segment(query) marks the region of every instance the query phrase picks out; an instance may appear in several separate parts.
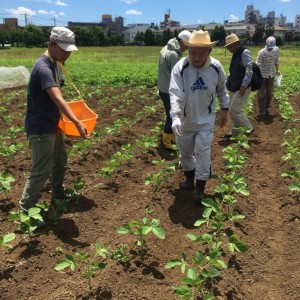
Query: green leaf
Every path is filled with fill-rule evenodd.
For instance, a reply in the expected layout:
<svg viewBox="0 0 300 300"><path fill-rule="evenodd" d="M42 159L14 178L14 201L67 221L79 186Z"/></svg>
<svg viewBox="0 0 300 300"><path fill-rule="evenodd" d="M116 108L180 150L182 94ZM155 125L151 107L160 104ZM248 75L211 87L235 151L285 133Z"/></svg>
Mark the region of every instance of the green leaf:
<svg viewBox="0 0 300 300"><path fill-rule="evenodd" d="M208 220L206 219L201 219L197 220L194 224L195 227L199 227L208 222Z"/></svg>
<svg viewBox="0 0 300 300"><path fill-rule="evenodd" d="M1 235L0 236L0 246L6 246L11 248L11 247L8 243L15 239L15 235L16 237L15 233L7 233L9 234Z"/></svg>
<svg viewBox="0 0 300 300"><path fill-rule="evenodd" d="M182 299L190 299L192 296L192 289L190 287L186 286L171 286L171 288L175 291L177 295L181 296Z"/></svg>
<svg viewBox="0 0 300 300"><path fill-rule="evenodd" d="M189 233L188 235L187 233L187 237L192 240L198 242L201 240L201 237L195 234L193 234Z"/></svg>
<svg viewBox="0 0 300 300"><path fill-rule="evenodd" d="M178 266L179 266L183 263L179 260L177 259L172 259L166 263L165 267L166 269L170 269L175 267Z"/></svg>
<svg viewBox="0 0 300 300"><path fill-rule="evenodd" d="M192 280L193 280L193 281L198 279L198 276L196 271L192 268L190 268L187 272L187 277Z"/></svg>
<svg viewBox="0 0 300 300"><path fill-rule="evenodd" d="M202 216L206 219L209 219L210 216L213 210L214 209L206 207L203 211L203 212Z"/></svg>
<svg viewBox="0 0 300 300"><path fill-rule="evenodd" d="M215 277L219 276L221 273L221 271L216 268L213 268L209 270L208 269L207 276L212 278Z"/></svg>
<svg viewBox="0 0 300 300"><path fill-rule="evenodd" d="M66 260L62 260L64 261L61 261L55 265L55 270L58 271L62 270L68 267L70 267L70 262Z"/></svg>
<svg viewBox="0 0 300 300"><path fill-rule="evenodd" d="M33 207L29 209L27 214L28 214L29 217L33 217L35 215L39 214L41 211L42 210L38 207Z"/></svg>
<svg viewBox="0 0 300 300"><path fill-rule="evenodd" d="M244 244L244 243L237 239L236 233L235 235L234 233L233 235L229 237L229 242L228 246L230 251L234 252L234 250L235 250L242 253L246 252L249 249L247 245Z"/></svg>
<svg viewBox="0 0 300 300"><path fill-rule="evenodd" d="M117 232L121 234L125 234L129 233L131 229L130 228L128 224L126 224L117 229Z"/></svg>
<svg viewBox="0 0 300 300"><path fill-rule="evenodd" d="M157 228L153 228L153 232L157 237L161 239L165 239L165 231L160 227L155 227Z"/></svg>
<svg viewBox="0 0 300 300"><path fill-rule="evenodd" d="M296 183L294 182L289 185L289 189L294 192L300 193L300 183Z"/></svg>

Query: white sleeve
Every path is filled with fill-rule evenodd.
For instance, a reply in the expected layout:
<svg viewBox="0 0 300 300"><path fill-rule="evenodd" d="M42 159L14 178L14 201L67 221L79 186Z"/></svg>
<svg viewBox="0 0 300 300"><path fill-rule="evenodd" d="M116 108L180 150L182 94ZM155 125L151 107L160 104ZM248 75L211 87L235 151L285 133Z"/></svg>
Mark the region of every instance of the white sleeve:
<svg viewBox="0 0 300 300"><path fill-rule="evenodd" d="M172 70L171 74L171 78L169 88L169 92L171 108L170 113L171 118L179 117L180 118L183 114L185 103L184 82L180 72L179 64L177 63Z"/></svg>

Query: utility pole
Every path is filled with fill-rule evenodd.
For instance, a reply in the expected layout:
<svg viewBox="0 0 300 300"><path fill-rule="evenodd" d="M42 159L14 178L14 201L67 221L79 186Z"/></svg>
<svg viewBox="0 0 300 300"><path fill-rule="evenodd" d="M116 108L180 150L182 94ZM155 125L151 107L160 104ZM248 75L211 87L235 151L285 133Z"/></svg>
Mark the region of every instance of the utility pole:
<svg viewBox="0 0 300 300"><path fill-rule="evenodd" d="M24 14L25 18L25 28L27 25L27 14Z"/></svg>
<svg viewBox="0 0 300 300"><path fill-rule="evenodd" d="M56 25L56 20L57 19L53 18L54 24L54 28Z"/></svg>

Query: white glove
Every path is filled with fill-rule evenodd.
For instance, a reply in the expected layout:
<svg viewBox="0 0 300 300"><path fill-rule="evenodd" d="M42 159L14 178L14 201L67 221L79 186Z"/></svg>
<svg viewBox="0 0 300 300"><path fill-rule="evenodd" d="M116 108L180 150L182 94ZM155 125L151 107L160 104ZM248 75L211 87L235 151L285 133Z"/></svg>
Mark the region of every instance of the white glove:
<svg viewBox="0 0 300 300"><path fill-rule="evenodd" d="M172 126L173 133L177 136L181 136L181 120L177 117L173 119Z"/></svg>

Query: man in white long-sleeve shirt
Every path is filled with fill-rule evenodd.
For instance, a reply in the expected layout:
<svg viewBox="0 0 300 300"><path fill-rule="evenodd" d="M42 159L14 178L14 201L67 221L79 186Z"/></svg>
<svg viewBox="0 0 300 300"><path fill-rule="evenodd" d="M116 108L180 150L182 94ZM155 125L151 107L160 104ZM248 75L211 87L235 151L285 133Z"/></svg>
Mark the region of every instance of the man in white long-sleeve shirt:
<svg viewBox="0 0 300 300"><path fill-rule="evenodd" d="M172 128L176 138L176 142L179 149L179 157L180 163L185 175L185 181L180 184L180 189L189 190L195 188L194 181L196 177L196 188L194 194L194 199L198 201L205 198L205 188L206 182L211 176L211 144L213 140L213 135L216 116L215 107L217 98L219 99L221 108L220 117L220 125L223 126L227 123L227 113L229 105L229 98L225 86L226 76L223 68L219 61L210 56L211 49L217 42L211 42L210 37L207 31L198 30L192 33L189 42L183 41L188 47L188 56L180 60L172 69L169 91L171 103L171 108L170 115L172 119Z"/></svg>
<svg viewBox="0 0 300 300"><path fill-rule="evenodd" d="M259 117L263 118L269 115L269 109L271 101L273 96L274 86L274 80L275 72L276 70L276 75L280 75L279 68L279 50L276 46L276 41L275 37L271 36L266 39L266 43L265 47L258 52L257 60L256 62L260 69L262 74L263 80L262 85L257 94L258 105L259 109Z"/></svg>

